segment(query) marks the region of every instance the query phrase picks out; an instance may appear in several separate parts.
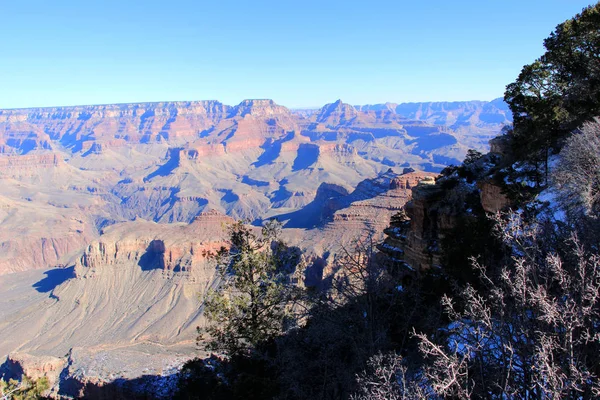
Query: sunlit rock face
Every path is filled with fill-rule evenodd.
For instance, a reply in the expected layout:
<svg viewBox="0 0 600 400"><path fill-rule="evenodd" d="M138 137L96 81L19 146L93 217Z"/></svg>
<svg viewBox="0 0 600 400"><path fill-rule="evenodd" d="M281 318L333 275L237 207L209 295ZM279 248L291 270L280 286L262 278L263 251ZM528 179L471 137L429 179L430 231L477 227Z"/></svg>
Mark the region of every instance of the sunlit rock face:
<svg viewBox="0 0 600 400"><path fill-rule="evenodd" d="M149 374L161 374L160 370L147 371L149 361L159 366L171 365L174 370L188 358L195 354L196 327L203 326L202 305L203 294L218 285L219 279L212 256L220 249L228 246L228 227L234 222L231 218L212 210L200 214L190 223L160 224L139 219L109 226L100 238L90 243L64 267L52 269L42 273L36 271L3 275L0 279L0 334L3 338L0 348L0 374L17 374L25 370L33 378L46 376L52 384L60 384L65 395L77 396L82 394L71 392L68 383L74 379L81 383L105 384L119 377L132 378Z"/></svg>
<svg viewBox="0 0 600 400"><path fill-rule="evenodd" d="M139 218L160 223L191 222L198 214L211 209L234 218L255 221L289 214L312 206L316 216L324 213L313 205L321 184L339 185L351 193L362 180L373 179L391 168L399 175L406 168L431 172L440 171L446 164L459 164L468 148L483 148L488 135L497 133L506 121L504 108L500 102L427 103L408 105L390 104L354 107L339 100L316 110L290 110L268 99L243 101L234 107L215 101L168 102L6 110L0 110L0 212L3 222L0 229L0 274L65 264L71 256L99 237L106 226ZM412 183L400 180L392 184L393 190L406 188Z"/></svg>
<svg viewBox="0 0 600 400"><path fill-rule="evenodd" d="M237 219L258 225L273 216L283 223L282 239L303 253L300 284L319 287L336 273L334 259L359 243L379 243L391 218L414 196L407 210L418 234L398 238L407 249L402 255L418 266L431 265L428 230L435 224L452 225L452 220L433 219L427 208L436 174L447 164L458 164L469 147L483 149L488 136L501 131L497 120L466 117L468 113L482 114L488 103L475 103L458 107L430 105L410 114L396 104L356 107L337 101L317 110L290 110L270 100L246 100L234 107L214 101L153 103L14 110L0 110L0 335L0 356L7 359L4 371L26 371L34 377L49 377L55 394L76 397L118 380L136 380L145 375L156 377L144 386L169 388L169 378L195 349L196 327L203 326L202 295L220 283L211 254L228 245L228 228ZM439 122L455 120L451 125Z"/></svg>

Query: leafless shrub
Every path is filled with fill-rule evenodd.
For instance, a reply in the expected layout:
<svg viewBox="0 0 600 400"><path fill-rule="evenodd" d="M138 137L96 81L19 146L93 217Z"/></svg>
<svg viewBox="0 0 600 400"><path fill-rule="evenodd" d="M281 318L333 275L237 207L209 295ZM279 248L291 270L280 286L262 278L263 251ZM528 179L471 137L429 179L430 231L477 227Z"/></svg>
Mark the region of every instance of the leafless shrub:
<svg viewBox="0 0 600 400"><path fill-rule="evenodd" d="M452 322L439 334L445 340L437 341L417 333L423 355L430 361L423 370L429 386L440 396L458 398L590 398L600 395L598 380L600 357L600 257L596 254L588 254L574 235L569 241L570 254L561 257L541 247L537 237L542 234L538 226L525 223L514 214L507 222L500 223L503 240L513 254L513 258L495 276L488 275L486 268L473 260L475 267L479 270L486 289L479 292L469 285L462 293L459 307L448 297L443 297L443 304Z"/></svg>
<svg viewBox="0 0 600 400"><path fill-rule="evenodd" d="M561 203L572 216L587 216L595 218L600 217L600 117L585 123L580 130L567 139L566 143L561 152L558 164L553 172L553 184L557 188Z"/></svg>
<svg viewBox="0 0 600 400"><path fill-rule="evenodd" d="M357 376L357 383L359 387L359 391L350 397L353 400L380 400L403 399L415 399L432 398L431 393L427 393L425 389L417 384L418 380L407 378L407 368L403 363L401 357L393 353L378 353L369 359L367 363L367 369Z"/></svg>
<svg viewBox="0 0 600 400"><path fill-rule="evenodd" d="M280 398L346 398L356 389L356 373L362 370L371 356L384 349L390 349L390 324L396 321L395 301L400 292L391 285L391 280L382 265L374 260L374 245L368 238L363 240L357 239L353 248L340 249L328 268L326 290L313 295L308 321L304 327L281 338L279 343L278 366L284 394Z"/></svg>

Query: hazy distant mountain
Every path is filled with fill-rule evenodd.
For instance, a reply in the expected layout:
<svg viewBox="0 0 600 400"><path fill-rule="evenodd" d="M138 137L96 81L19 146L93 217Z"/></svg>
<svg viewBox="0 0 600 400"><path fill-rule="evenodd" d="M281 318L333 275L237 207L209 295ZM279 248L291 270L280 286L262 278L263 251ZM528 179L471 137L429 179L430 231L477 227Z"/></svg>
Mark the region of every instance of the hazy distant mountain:
<svg viewBox="0 0 600 400"><path fill-rule="evenodd" d="M488 126L495 127L500 124L512 124L512 114L503 99L499 98L489 102L481 101L434 102L406 103L397 104L390 103L360 106L356 106L357 109L363 111L378 111L387 110L392 111L408 119L412 119L424 121L436 125L446 126L452 129L456 129L464 127L484 127Z"/></svg>

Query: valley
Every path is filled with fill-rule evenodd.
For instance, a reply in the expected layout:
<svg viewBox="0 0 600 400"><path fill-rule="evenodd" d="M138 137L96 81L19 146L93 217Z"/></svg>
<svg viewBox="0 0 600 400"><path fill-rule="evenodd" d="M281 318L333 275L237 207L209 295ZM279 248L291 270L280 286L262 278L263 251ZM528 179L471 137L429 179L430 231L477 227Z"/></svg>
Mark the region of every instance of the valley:
<svg viewBox="0 0 600 400"><path fill-rule="evenodd" d="M232 108L215 101L154 103L5 110L0 110L0 235L0 274L63 264L89 241L99 237L103 228L116 223L140 219L162 223L191 222L201 211L214 210L231 217L259 224L265 218L279 217L288 227L299 226L291 218L306 207L316 207L315 199L322 184L335 185L337 193L350 193L361 181L374 178L390 169L398 175L406 168L437 173L446 165L460 163L468 148L485 150L489 139L510 122L510 113L502 102L421 103L401 105L352 106L338 101L309 112L295 112L268 100L247 100Z"/></svg>
<svg viewBox="0 0 600 400"><path fill-rule="evenodd" d="M511 115L500 101L353 106L337 101L317 110L293 111L268 100L247 100L233 107L214 101L133 104L9 110L0 110L0 293L2 315L0 357L10 356L5 368L26 369L31 377L53 374L69 396L86 385L102 385L120 379L136 379L143 375L167 376L195 352L196 327L205 324L201 297L219 284L210 255L228 244L228 227L237 219L257 227L272 217L283 223L282 239L302 252L304 271L298 271L303 286L317 286L332 274L331 263L342 251L361 241L381 242L391 217L410 200L411 190L422 182L433 183L435 175L449 164L460 164L468 148L486 151L488 139L498 134ZM165 368L151 371L141 368L150 361Z"/></svg>
<svg viewBox="0 0 600 400"><path fill-rule="evenodd" d="M3 40L0 94L0 399L304 400L473 399L600 399L600 1L574 0L544 4L540 2L352 2L90 2L9 1L1 5Z"/></svg>

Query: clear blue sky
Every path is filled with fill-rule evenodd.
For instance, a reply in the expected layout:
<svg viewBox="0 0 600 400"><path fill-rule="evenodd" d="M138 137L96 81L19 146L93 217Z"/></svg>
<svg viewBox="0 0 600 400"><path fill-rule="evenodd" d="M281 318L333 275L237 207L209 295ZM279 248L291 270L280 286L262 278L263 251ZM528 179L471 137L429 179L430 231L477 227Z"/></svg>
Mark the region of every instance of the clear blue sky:
<svg viewBox="0 0 600 400"><path fill-rule="evenodd" d="M227 104L235 104L246 98L270 98L289 107L319 106L340 98L352 104L391 102L490 99L502 96L506 85L515 79L523 65L543 54L542 42L556 26L594 2L579 0L411 0L352 1L324 0L235 1L223 0L144 0L0 0L0 108L174 100L217 99Z"/></svg>

